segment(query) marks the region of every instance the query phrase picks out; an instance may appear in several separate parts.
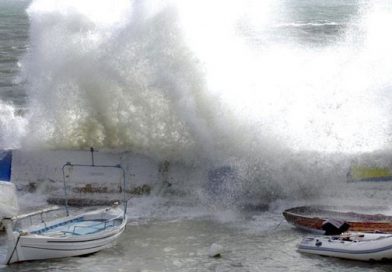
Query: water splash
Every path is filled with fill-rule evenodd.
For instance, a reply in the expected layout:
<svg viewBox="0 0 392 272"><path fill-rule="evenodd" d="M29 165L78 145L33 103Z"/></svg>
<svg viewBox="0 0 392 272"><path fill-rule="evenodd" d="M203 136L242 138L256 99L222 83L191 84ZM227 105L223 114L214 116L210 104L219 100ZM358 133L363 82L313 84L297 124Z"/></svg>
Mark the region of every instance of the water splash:
<svg viewBox="0 0 392 272"><path fill-rule="evenodd" d="M349 163L345 153L370 152L387 147L390 141L389 109L392 105L389 91L392 85L390 41L387 29L392 12L386 1L356 3L346 6L343 13L335 13L340 7L338 2L325 7L315 0L307 4L320 10L320 18L316 18L310 7L308 12L296 12L298 3L290 1L185 1L75 1L61 1L35 0L27 11L31 20L30 48L22 62L25 76L28 80L29 108L28 124L23 146L59 148L112 148L144 153L157 158L197 163L208 168L228 165L236 169L239 181L231 185L229 195L238 192L245 198L251 192L257 192L255 198L273 198L295 194L300 198L321 189L320 184L335 184L344 179Z"/></svg>
<svg viewBox="0 0 392 272"><path fill-rule="evenodd" d="M245 131L247 138L257 139L258 144L276 139L280 145L286 145L295 150L336 151L346 152L369 151L381 148L389 142L389 119L387 113L391 105L387 96L391 83L389 74L391 68L388 36L384 33L390 11L380 4L367 5L357 14L353 11L346 14L345 22L338 18L334 22L328 17L322 25L338 25L342 28L335 36L334 42L316 46L311 43L299 43L292 31L283 39L279 30L282 25L294 24L297 28L320 23L320 18L300 23L291 10L294 4L271 1L217 1L212 4L207 1L170 1L162 2L116 1L116 5L105 1L98 3L70 1L39 1L33 2L28 11L31 21L31 48L24 60L24 67L30 83L29 96L31 100L29 130L34 132L27 142L33 145L47 145L52 147L83 148L91 145L113 148L123 148L163 155L191 154L196 150L213 154L245 140L238 130ZM366 112L357 109L366 108Z"/></svg>
<svg viewBox="0 0 392 272"><path fill-rule="evenodd" d="M21 139L26 132L27 120L18 113L18 109L14 106L6 103L0 100L0 149L10 149L19 147Z"/></svg>
<svg viewBox="0 0 392 272"><path fill-rule="evenodd" d="M390 70L391 66L387 61L391 55L390 51L385 50L388 46L386 14L391 14L384 8L374 8L376 5L366 5L359 11L354 10L346 15L346 20L343 24L339 17L322 25L341 25L331 42L313 44L313 36L318 35L305 27L307 24L317 24L321 19L309 19L306 23L302 23L302 31L308 31L308 43L298 42L297 32L287 30L279 30L282 21L296 23L298 15L294 17L289 5L277 7L267 1L268 13L269 17L256 24L250 19L246 21L241 15L246 14L247 9L259 10L266 7L260 7L247 0L244 6L230 8L230 5L225 6L225 12L232 16L217 26L212 22L217 18L216 8L208 9L207 5L201 10L207 10L207 16L203 16L203 24L195 23L197 15L184 14L190 20L190 44L206 64L209 91L217 93L240 118L242 123L249 122L253 131L262 137L273 135L296 151L311 150L326 152L346 152L350 153L372 151L385 147L389 140L389 121L388 112L391 105L387 90L391 88ZM361 112L360 107L367 110ZM375 36L376 28L379 35ZM329 8L325 7L320 12Z"/></svg>

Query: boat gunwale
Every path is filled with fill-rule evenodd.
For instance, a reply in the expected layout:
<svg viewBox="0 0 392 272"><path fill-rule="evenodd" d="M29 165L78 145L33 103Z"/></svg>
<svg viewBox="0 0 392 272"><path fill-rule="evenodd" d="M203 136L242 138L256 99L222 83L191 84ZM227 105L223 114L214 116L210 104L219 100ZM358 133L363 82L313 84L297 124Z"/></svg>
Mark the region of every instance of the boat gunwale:
<svg viewBox="0 0 392 272"><path fill-rule="evenodd" d="M20 233L22 233L21 237L27 237L35 239L39 238L46 239L54 238L57 239L75 239L90 236L100 235L106 232L115 231L119 229L127 224L127 216L124 216L121 211L117 215L113 213L113 217L99 223L100 224L112 221L117 220L121 221L121 224L109 226L98 230L94 232L83 234L79 234L71 232L58 231L59 233L63 232L65 234L67 233L72 235L61 237L51 235L50 230L58 226L66 225L75 222L83 222L83 218L90 215L99 214L104 214L105 212L109 212L112 208L106 208L95 211L79 214L74 216L70 216L69 220L63 221L60 219L56 219L52 221L47 222L48 226L41 227L45 223L41 223L39 228L31 227L19 230ZM92 219L90 219L85 221L96 221ZM106 214L111 214L107 213Z"/></svg>
<svg viewBox="0 0 392 272"><path fill-rule="evenodd" d="M78 236L63 236L65 237L51 236L43 235L29 234L21 237L24 243L28 242L31 240L35 241L40 240L41 242L52 243L85 243L97 241L106 239L114 236L124 231L126 226L126 220L124 220L121 225L119 225L114 228L107 229L96 233L80 235Z"/></svg>
<svg viewBox="0 0 392 272"><path fill-rule="evenodd" d="M337 216L347 216L356 217L359 219L369 219L366 222L362 221L357 221L349 219L349 220L341 218L348 223L390 223L392 226L392 216L381 214L365 214L353 212L341 212L332 210L328 210L325 208L333 208L326 206L300 206L298 207L290 208L283 211L283 214L287 220L286 214L287 215L298 218L309 219L315 220L316 219L325 220L329 217L333 218L337 218ZM323 216L322 214L318 215L309 215L303 214L307 211L312 212L318 211L321 213L326 212L332 216ZM297 212L301 210L303 212Z"/></svg>

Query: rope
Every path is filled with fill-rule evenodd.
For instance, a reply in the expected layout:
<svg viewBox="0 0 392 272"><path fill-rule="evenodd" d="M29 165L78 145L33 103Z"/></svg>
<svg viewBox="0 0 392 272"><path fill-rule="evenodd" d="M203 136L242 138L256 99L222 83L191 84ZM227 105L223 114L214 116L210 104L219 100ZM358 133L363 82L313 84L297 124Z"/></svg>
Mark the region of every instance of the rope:
<svg viewBox="0 0 392 272"><path fill-rule="evenodd" d="M7 265L11 263L10 262L16 250L20 237L21 236L19 232L19 234L13 250L12 249L12 253L11 253L9 258L7 262Z"/></svg>
<svg viewBox="0 0 392 272"><path fill-rule="evenodd" d="M273 231L276 231L280 226L285 219L283 218L275 227L274 229L273 227Z"/></svg>

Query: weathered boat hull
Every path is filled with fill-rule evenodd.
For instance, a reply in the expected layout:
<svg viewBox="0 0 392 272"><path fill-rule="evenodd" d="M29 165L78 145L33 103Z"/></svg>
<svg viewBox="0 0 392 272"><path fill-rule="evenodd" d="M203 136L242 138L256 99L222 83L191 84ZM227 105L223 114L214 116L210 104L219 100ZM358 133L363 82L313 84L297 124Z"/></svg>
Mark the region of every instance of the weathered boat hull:
<svg viewBox="0 0 392 272"><path fill-rule="evenodd" d="M323 224L329 219L335 219L343 221L349 225L348 231L375 232L392 233L392 216L388 216L380 214L371 215L369 214L363 214L351 212L341 212L330 210L326 207L310 206L304 206L300 207L297 207L285 210L283 213L286 221L303 230L321 234L324 234Z"/></svg>

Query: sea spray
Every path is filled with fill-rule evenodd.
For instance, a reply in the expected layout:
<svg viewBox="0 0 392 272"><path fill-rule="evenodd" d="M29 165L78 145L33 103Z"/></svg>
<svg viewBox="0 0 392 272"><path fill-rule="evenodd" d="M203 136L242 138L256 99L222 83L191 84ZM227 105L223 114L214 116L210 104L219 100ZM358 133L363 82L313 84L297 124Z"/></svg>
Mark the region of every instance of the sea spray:
<svg viewBox="0 0 392 272"><path fill-rule="evenodd" d="M22 62L28 85L29 104L28 129L23 143L24 147L82 149L91 146L140 152L156 158L187 164L205 173L199 181L189 180L186 175L182 176L182 183L192 183L198 188L208 188L208 171L225 166L235 169L236 179L223 186L221 192L231 202L252 198L270 200L283 197L304 198L321 193L323 186L334 187L343 181L350 165L350 159L344 154L376 150L388 144L390 99L384 100L391 83L388 76L391 65L384 61L373 71L374 63L384 55L388 58L391 54L371 45L374 29L385 29L384 20L368 20L379 13L378 9L348 9L341 15L334 17L326 11L317 19L293 12L297 4L293 2L218 1L211 4L206 1L116 1L114 5L102 0L98 3L69 1L51 1L38 0L33 2L28 11L31 22L29 50ZM333 26L333 30L326 40L322 30ZM298 36L300 32L306 34L307 39ZM380 42L384 35L377 35Z"/></svg>
<svg viewBox="0 0 392 272"><path fill-rule="evenodd" d="M95 21L90 13L77 5L66 8L66 4L46 7L46 1L35 1L28 11L32 19L31 34L31 49L25 60L25 70L30 82L31 114L30 129L34 134L26 141L26 145L71 148L82 148L92 145L98 147L126 149L150 154L154 156L181 157L190 152L200 151L208 154L212 148L214 121L216 114L209 106L219 103L206 96L202 76L194 56L184 44L177 26L175 10L169 5L153 15L146 15L145 7L141 4L128 2L126 16L119 27L117 19L109 22Z"/></svg>
<svg viewBox="0 0 392 272"><path fill-rule="evenodd" d="M1 198L0 203L0 219L7 218L9 218L17 215L19 210L18 199L17 201L16 190L15 185L9 182L4 181L0 181L0 189L1 187L0 194Z"/></svg>
<svg viewBox="0 0 392 272"><path fill-rule="evenodd" d="M20 143L21 137L23 137L25 133L27 124L27 120L19 113L17 107L0 101L0 149L10 149L19 147Z"/></svg>
<svg viewBox="0 0 392 272"><path fill-rule="evenodd" d="M387 113L389 106L377 101L384 100L385 95L379 85L389 86L388 65L382 60L379 72L372 73L373 65L369 58L377 55L378 50L369 48L366 41L372 35L364 13L354 10L351 18L343 23L337 16L330 18L328 11L324 11L326 19L321 22L307 18L291 17L294 13L291 9L298 7L289 1L282 11L273 13L266 26L261 27L250 20L242 20L243 10L237 9L236 18L229 18L229 23L223 24L226 28L220 32L212 27L208 28L204 25L215 26L213 22L214 16L203 17L203 24L193 24L189 36L195 33L200 35L198 43L191 39L191 45L207 64L206 78L209 84L209 91L218 93L240 119L242 123L249 121L254 132L262 138L272 135L295 150L314 150L324 152L344 152L353 153L381 148L388 140L388 135L384 128L388 123ZM312 40L298 42L296 28L283 30L278 27L284 22L301 23L305 18L309 24L317 24L311 28L302 28L309 36L317 34L317 28L321 29L331 24L339 26L335 32L333 43L327 42L314 44ZM380 20L376 22L378 29L385 29L386 24ZM212 46L200 46L200 40L207 40ZM358 107L367 109L366 113L358 111ZM250 39L244 39L244 34L247 38L249 32L253 34ZM278 32L275 36L266 30ZM278 35L283 33L287 35L283 38ZM389 52L380 54L390 56ZM358 40L350 39L354 35ZM383 78L381 82L375 76ZM229 3L226 7L231 11ZM207 14L215 12L208 10ZM229 26L232 31L226 31ZM206 4L203 10L207 10Z"/></svg>

